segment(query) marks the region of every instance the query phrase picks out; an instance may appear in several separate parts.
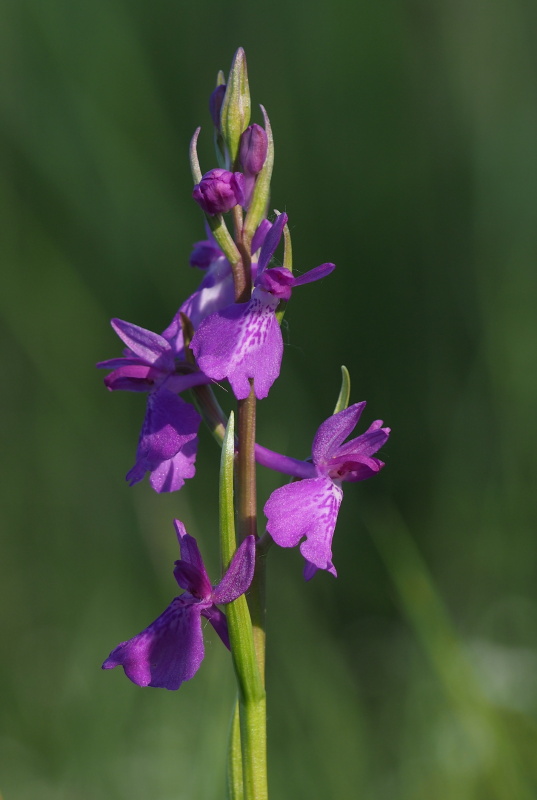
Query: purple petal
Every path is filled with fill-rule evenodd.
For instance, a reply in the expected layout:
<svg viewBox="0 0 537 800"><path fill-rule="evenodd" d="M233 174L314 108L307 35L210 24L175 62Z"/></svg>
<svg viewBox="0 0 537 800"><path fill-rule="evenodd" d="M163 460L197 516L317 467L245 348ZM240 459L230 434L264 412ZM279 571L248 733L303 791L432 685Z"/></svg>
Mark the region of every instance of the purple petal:
<svg viewBox="0 0 537 800"><path fill-rule="evenodd" d="M198 370L193 371L195 372L184 374L174 374L167 377L162 385L164 387L173 393L176 394L183 392L194 387L211 383L211 379Z"/></svg>
<svg viewBox="0 0 537 800"><path fill-rule="evenodd" d="M188 534L184 525L180 520L175 519L174 523L181 555L181 560L175 562L174 574L179 585L197 597L208 598L212 595L212 588L196 539ZM182 569L177 572L180 564ZM188 585L185 581L189 581Z"/></svg>
<svg viewBox="0 0 537 800"><path fill-rule="evenodd" d="M193 338L191 346L201 370L212 379L217 380L228 379L237 398L242 399L246 398L250 392L249 378L253 378L256 397L262 399L267 396L270 389L279 374L283 352L283 342L281 332L268 295L262 296L254 292L251 302L243 304L235 304L205 319Z"/></svg>
<svg viewBox="0 0 537 800"><path fill-rule="evenodd" d="M104 379L105 386L111 391L121 390L126 391L146 392L153 389L157 380L162 374L160 371L146 365L140 365L139 360L137 365L123 365L114 370L108 375ZM125 362L130 359L124 359Z"/></svg>
<svg viewBox="0 0 537 800"><path fill-rule="evenodd" d="M199 425L201 420L196 410L181 398L166 389L161 389L148 397L147 410L145 425L142 435L141 447L146 461L153 465L170 458L177 454L184 445L196 438Z"/></svg>
<svg viewBox="0 0 537 800"><path fill-rule="evenodd" d="M152 472L151 484L157 492L177 490L181 486L185 479L193 476L197 441L197 431L201 420L196 410L183 400L162 387L148 397L147 410L142 429L138 446L136 464L127 475L127 480L132 484L142 479L146 471Z"/></svg>
<svg viewBox="0 0 537 800"><path fill-rule="evenodd" d="M293 275L288 269L281 267L276 267L267 269L260 273L255 282L255 286L264 291L268 292L279 299L287 301L290 299L293 287L295 284Z"/></svg>
<svg viewBox="0 0 537 800"><path fill-rule="evenodd" d="M251 246L251 250L252 254L255 254L257 250L261 247L265 239L268 232L272 229L272 225L267 219L263 219L259 225L253 237Z"/></svg>
<svg viewBox="0 0 537 800"><path fill-rule="evenodd" d="M324 263L308 271L302 275L294 278L294 286L297 286L313 282L323 278L332 272L335 268L335 264L331 263Z"/></svg>
<svg viewBox="0 0 537 800"><path fill-rule="evenodd" d="M189 260L190 266L202 269L207 269L218 259L222 257L222 252L218 246L211 240L204 240L195 243Z"/></svg>
<svg viewBox="0 0 537 800"><path fill-rule="evenodd" d="M229 635L228 630L226 615L219 609L215 605L211 605L210 607L203 610L202 615L207 618L222 641L225 646L230 649Z"/></svg>
<svg viewBox="0 0 537 800"><path fill-rule="evenodd" d="M368 456L372 455L380 449L386 442L390 435L391 429L387 427L382 427L382 420L377 420L372 424L368 430L359 436L347 442L338 448L336 456L351 455L355 456L359 455Z"/></svg>
<svg viewBox="0 0 537 800"><path fill-rule="evenodd" d="M143 359L136 357L127 357L124 356L99 362L95 366L99 369L114 369L126 366L144 366L146 370L150 368Z"/></svg>
<svg viewBox="0 0 537 800"><path fill-rule="evenodd" d="M177 690L184 681L191 679L197 671L204 656L204 648L200 616L204 605L185 602L183 598L175 598L165 611L146 629L131 639L117 646L103 664L103 669L110 669L118 666L122 666L128 678L137 685L165 688L171 690Z"/></svg>
<svg viewBox="0 0 537 800"><path fill-rule="evenodd" d="M221 309L233 303L234 297L234 289L233 278L230 265L223 255L211 265L207 271L199 287L181 306L169 325L161 335L172 345L174 352L178 355L182 353L184 346L183 333L181 323L180 313L184 313L190 320L196 331L203 319Z"/></svg>
<svg viewBox="0 0 537 800"><path fill-rule="evenodd" d="M355 404L330 417L321 424L315 436L312 447L312 452L314 463L319 466L327 463L331 457L335 455L338 448L354 429L366 404L365 400L363 402Z"/></svg>
<svg viewBox="0 0 537 800"><path fill-rule="evenodd" d="M194 477L195 473L195 462L197 450L197 439L188 442L182 447L181 451L170 459L163 461L152 469L148 468L151 472L149 481L153 489L158 493L178 491L184 484L185 480ZM131 484L138 482L130 479L128 473L127 478Z"/></svg>
<svg viewBox="0 0 537 800"><path fill-rule="evenodd" d="M324 264L311 270L298 278L295 278L293 274L287 269L282 267L274 267L260 272L255 282L256 286L282 300L289 301L294 287L313 282L322 278L331 272L335 269L335 264Z"/></svg>
<svg viewBox="0 0 537 800"><path fill-rule="evenodd" d="M196 598L203 600L210 600L212 593L212 587L203 568L202 572L195 566L183 560L175 561L174 576L179 586L187 591Z"/></svg>
<svg viewBox="0 0 537 800"><path fill-rule="evenodd" d="M315 565L310 562L306 560L304 565L303 574L304 580L307 581L311 580L318 571L318 569ZM328 571L336 577L337 577L337 572L334 567L333 569Z"/></svg>
<svg viewBox="0 0 537 800"><path fill-rule="evenodd" d="M308 461L298 460L278 453L255 443L255 458L257 463L263 466L281 473L295 477L304 478L310 478L317 477L317 470L314 464Z"/></svg>
<svg viewBox="0 0 537 800"><path fill-rule="evenodd" d="M219 604L231 602L246 592L250 585L253 577L255 565L256 551L255 536L247 536L235 553L225 574L219 584L214 588L213 595L213 602Z"/></svg>
<svg viewBox="0 0 537 800"><path fill-rule="evenodd" d="M173 357L170 345L162 336L133 324L119 319L112 319L111 324L117 334L134 354L145 360L148 364L153 365L158 361L161 367L165 365L170 371L173 370Z"/></svg>
<svg viewBox="0 0 537 800"><path fill-rule="evenodd" d="M180 550L181 560L193 565L207 577L207 581L209 581L205 568L204 562L195 537L188 534L184 525L179 519L174 519L174 525Z"/></svg>
<svg viewBox="0 0 537 800"><path fill-rule="evenodd" d="M278 245L282 235L284 227L288 220L287 214L283 213L277 217L270 230L266 235L263 243L258 261L258 273L265 269L273 255Z"/></svg>
<svg viewBox="0 0 537 800"><path fill-rule="evenodd" d="M377 458L364 456L360 456L353 458L350 456L341 456L330 461L329 475L333 480L354 482L366 480L379 472L384 466L384 462Z"/></svg>
<svg viewBox="0 0 537 800"><path fill-rule="evenodd" d="M331 544L343 491L328 478L321 477L292 483L275 490L265 505L264 512L268 519L267 529L275 542L283 547L294 547L306 536L300 547L300 551L306 560L318 569L324 569L336 575L332 560Z"/></svg>

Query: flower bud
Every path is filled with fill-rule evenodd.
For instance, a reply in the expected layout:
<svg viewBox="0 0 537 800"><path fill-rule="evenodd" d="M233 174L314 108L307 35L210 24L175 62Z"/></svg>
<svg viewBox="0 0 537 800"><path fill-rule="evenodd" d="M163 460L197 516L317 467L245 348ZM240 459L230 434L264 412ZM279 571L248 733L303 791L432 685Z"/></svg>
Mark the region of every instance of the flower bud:
<svg viewBox="0 0 537 800"><path fill-rule="evenodd" d="M228 78L226 90L222 104L220 117L221 123L221 132L227 147L231 160L231 164L235 164L238 152L240 137L249 124L251 108L251 104L245 54L243 49L239 48L235 54Z"/></svg>
<svg viewBox="0 0 537 800"><path fill-rule="evenodd" d="M240 163L245 174L250 175L257 175L261 170L266 160L268 145L268 139L265 130L259 125L254 123L247 128L243 133L241 137L239 152Z"/></svg>
<svg viewBox="0 0 537 800"><path fill-rule="evenodd" d="M220 119L221 109L226 89L226 84L219 84L213 91L210 96L209 105L210 112L215 128L220 132L221 124Z"/></svg>
<svg viewBox="0 0 537 800"><path fill-rule="evenodd" d="M238 172L233 173L224 169L216 168L206 173L198 184L193 188L193 198L209 216L213 216L227 212L235 206L244 202L244 176Z"/></svg>

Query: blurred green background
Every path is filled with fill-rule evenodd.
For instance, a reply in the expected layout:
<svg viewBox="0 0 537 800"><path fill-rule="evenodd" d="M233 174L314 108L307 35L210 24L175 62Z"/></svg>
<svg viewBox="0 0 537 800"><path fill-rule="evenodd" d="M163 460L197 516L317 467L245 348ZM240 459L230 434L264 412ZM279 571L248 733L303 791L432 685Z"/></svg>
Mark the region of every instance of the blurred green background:
<svg viewBox="0 0 537 800"><path fill-rule="evenodd" d="M151 622L176 593L171 567L177 555L172 520L177 515L201 541L213 576L217 577L217 447L203 432L196 476L179 494L160 498L144 483L130 489L122 478L133 462L145 397L105 391L93 363L121 352L108 321L113 315L161 331L199 278L187 265L192 242L203 237L202 217L192 201L187 149L194 127L202 125L200 154L204 170L214 166L207 102L219 67L227 71L236 46L246 47L253 99L267 106L277 142L272 204L290 215L296 267L302 271L329 259L339 265L333 277L298 291L287 311L283 376L259 411L259 442L301 458L307 456L316 426L332 411L339 387L339 365L348 364L353 381L352 402L368 399L366 423L382 416L394 433L383 454L388 466L376 480L348 486L333 547L339 579L322 574L304 585L299 553L272 549L269 563L268 662L271 797L284 799L353 798L372 800L522 800L537 796L537 502L535 457L537 388L537 147L537 6L518 0L387 0L383 2L184 2L180 0L3 0L0 12L1 235L2 473L0 792L3 800L222 799L226 732L234 694L232 670L224 649L208 632L207 657L197 677L176 693L138 689L119 670L103 673L99 665L113 647ZM260 506L279 480L260 469Z"/></svg>

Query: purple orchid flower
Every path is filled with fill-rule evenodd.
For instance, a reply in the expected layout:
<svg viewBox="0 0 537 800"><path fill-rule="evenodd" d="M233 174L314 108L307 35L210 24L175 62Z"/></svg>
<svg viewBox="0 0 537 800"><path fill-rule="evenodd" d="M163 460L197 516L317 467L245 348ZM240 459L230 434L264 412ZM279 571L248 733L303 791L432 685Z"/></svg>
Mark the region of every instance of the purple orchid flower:
<svg viewBox="0 0 537 800"><path fill-rule="evenodd" d="M289 270L282 268L266 268L278 244L287 220L287 214L280 214L265 237L259 257L257 273L251 300L245 303L231 305L205 318L194 335L191 346L201 370L214 380L228 379L237 399L246 399L250 390L249 378L253 378L256 397L261 400L266 397L273 383L279 375L283 353L283 339L275 312L281 300L288 300L294 287L315 281L329 274L336 266L330 263L323 264L296 279Z"/></svg>
<svg viewBox="0 0 537 800"><path fill-rule="evenodd" d="M201 384L208 383L210 379L184 362L182 367L186 374L178 373L173 347L164 337L123 320L113 319L111 325L127 346L126 356L102 362L96 366L114 370L104 379L108 390L149 391L146 413L139 438L135 465L126 475L131 486L142 480L146 472L150 472L150 483L157 492L174 491L182 487L185 479L194 477L197 445L197 433L201 418L195 409L179 397L177 393Z"/></svg>
<svg viewBox="0 0 537 800"><path fill-rule="evenodd" d="M207 315L232 303L234 298L233 279L230 264L211 238L194 246L194 253L207 263L204 276L199 287L182 305L170 324L161 335L120 319L113 319L110 324L127 347L122 357L98 363L96 367L113 370L105 379L105 384L110 391L123 390L149 393L146 412L139 439L135 465L127 474L127 480L132 485L142 480L146 472L150 472L150 484L158 493L179 490L183 485L185 480L194 476L197 445L197 432L201 420L196 410L176 395L193 387L209 383L213 380L185 360L184 339L180 313L186 314L195 329ZM253 238L253 252L259 250L272 225L264 219ZM257 267L255 260L252 265L253 275Z"/></svg>
<svg viewBox="0 0 537 800"><path fill-rule="evenodd" d="M309 581L319 568L338 576L332 561L332 539L343 494L341 485L344 480L354 482L367 479L379 472L385 464L373 455L387 442L391 428L382 427L382 420L374 421L366 432L344 443L355 427L366 405L365 401L353 405L329 418L319 427L312 444L312 462L297 461L274 453L256 445L256 457L258 462L303 480L288 484L274 491L265 505L264 512L267 517L267 529L274 541L282 547L294 547L300 543L300 551L305 559L304 578Z"/></svg>
<svg viewBox="0 0 537 800"><path fill-rule="evenodd" d="M226 647L230 648L226 616L216 605L232 602L247 591L252 580L255 563L255 536L248 536L237 550L223 578L216 586L212 587L195 538L188 534L182 522L174 520L182 559L175 562L174 576L178 584L185 592L174 599L162 614L142 632L116 647L102 665L102 669L111 669L117 666L122 666L127 677L138 686L148 686L177 690L183 682L192 678L199 668L204 656L204 647L202 631L202 617L208 619Z"/></svg>
<svg viewBox="0 0 537 800"><path fill-rule="evenodd" d="M120 319L111 319L111 327L127 346L122 357L97 363L98 368L114 370L103 379L108 390L145 391L155 391L164 386L171 391L180 392L202 383L203 379L197 370L185 362L181 365L183 374L178 371L176 361L181 360L175 348L165 337L136 325Z"/></svg>

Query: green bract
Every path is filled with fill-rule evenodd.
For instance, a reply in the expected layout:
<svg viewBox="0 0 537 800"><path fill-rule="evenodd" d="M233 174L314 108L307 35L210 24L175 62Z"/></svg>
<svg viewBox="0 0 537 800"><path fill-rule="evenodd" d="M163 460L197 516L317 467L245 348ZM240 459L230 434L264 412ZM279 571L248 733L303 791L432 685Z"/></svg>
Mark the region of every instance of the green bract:
<svg viewBox="0 0 537 800"><path fill-rule="evenodd" d="M237 158L241 134L249 125L251 110L251 104L247 72L246 57L243 49L239 48L234 57L228 79L226 91L221 111L221 133L230 155L231 167L233 169Z"/></svg>

